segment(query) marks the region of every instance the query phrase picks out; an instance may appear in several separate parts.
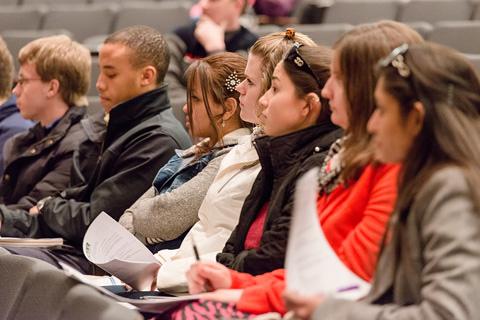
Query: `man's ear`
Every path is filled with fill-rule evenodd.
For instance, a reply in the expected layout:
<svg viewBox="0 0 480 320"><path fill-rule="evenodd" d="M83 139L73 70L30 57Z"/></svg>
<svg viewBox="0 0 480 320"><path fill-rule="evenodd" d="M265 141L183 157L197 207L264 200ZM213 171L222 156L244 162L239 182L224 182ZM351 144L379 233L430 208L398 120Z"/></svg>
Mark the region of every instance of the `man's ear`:
<svg viewBox="0 0 480 320"><path fill-rule="evenodd" d="M234 117L239 107L236 99L232 97L230 97L226 99L224 103L225 110L222 116L222 120L225 121L227 121Z"/></svg>
<svg viewBox="0 0 480 320"><path fill-rule="evenodd" d="M140 82L142 86L148 86L154 84L156 84L157 78L157 71L153 66L149 65L145 67L144 67L141 74L141 80Z"/></svg>
<svg viewBox="0 0 480 320"><path fill-rule="evenodd" d="M58 94L60 90L60 84L58 80L57 79L53 79L49 81L49 84L47 93L47 97L50 98L51 98Z"/></svg>
<svg viewBox="0 0 480 320"><path fill-rule="evenodd" d="M419 134L423 126L425 114L425 108L422 102L418 101L414 103L413 107L408 116L408 124L407 122L408 130L415 136Z"/></svg>

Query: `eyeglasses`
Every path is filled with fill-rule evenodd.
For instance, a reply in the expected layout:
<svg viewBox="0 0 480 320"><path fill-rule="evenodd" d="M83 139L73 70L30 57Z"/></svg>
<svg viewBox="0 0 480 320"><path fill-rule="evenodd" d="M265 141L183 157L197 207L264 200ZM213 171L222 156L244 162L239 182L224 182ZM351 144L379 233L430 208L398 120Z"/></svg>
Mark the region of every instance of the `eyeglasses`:
<svg viewBox="0 0 480 320"><path fill-rule="evenodd" d="M43 81L42 79L38 78L28 78L18 77L16 81L16 84L20 86L24 86L27 83L31 81Z"/></svg>
<svg viewBox="0 0 480 320"><path fill-rule="evenodd" d="M396 48L385 58L379 61L379 65L382 67L386 67L390 65L394 67L397 71L400 76L404 78L408 78L411 73L410 69L405 61L404 54L408 51L409 47L408 44L405 43L400 46Z"/></svg>
<svg viewBox="0 0 480 320"><path fill-rule="evenodd" d="M297 68L310 75L314 78L316 82L320 85L321 83L317 77L308 63L300 54L298 49L299 49L302 45L297 42L295 42L293 46L287 54L284 60L293 63Z"/></svg>

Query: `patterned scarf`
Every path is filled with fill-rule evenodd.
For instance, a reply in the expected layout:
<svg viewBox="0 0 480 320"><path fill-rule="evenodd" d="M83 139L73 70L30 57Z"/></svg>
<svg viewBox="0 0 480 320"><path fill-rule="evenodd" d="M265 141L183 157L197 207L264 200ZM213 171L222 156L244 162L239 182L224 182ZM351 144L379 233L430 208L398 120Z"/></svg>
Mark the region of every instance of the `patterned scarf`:
<svg viewBox="0 0 480 320"><path fill-rule="evenodd" d="M318 183L319 184L320 194L327 194L331 193L333 189L343 182L340 177L340 174L344 167L344 164L342 160L343 147L346 137L342 137L334 142L331 146L327 155L325 158L323 163L319 172Z"/></svg>

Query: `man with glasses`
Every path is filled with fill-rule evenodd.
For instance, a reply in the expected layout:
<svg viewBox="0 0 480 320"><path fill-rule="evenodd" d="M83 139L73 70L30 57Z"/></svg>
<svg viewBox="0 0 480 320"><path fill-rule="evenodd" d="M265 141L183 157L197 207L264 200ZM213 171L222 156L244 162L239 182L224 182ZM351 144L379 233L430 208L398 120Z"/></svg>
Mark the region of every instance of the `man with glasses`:
<svg viewBox="0 0 480 320"><path fill-rule="evenodd" d="M66 36L54 36L38 39L29 43L20 50L19 55L20 68L16 85L13 90L21 117L37 123L31 129L15 136L4 144L4 171L0 184L0 222L6 227L22 212L26 212L43 197L54 195L69 186L73 157L80 143L89 138L81 123L85 115L86 93L89 86L91 62L89 50Z"/></svg>
<svg viewBox="0 0 480 320"><path fill-rule="evenodd" d="M102 140L100 154L96 159L96 164L90 171L92 175L88 182L65 190L58 197L47 197L42 199L26 214L19 216L7 226L2 225L0 231L2 235L37 238L46 237L61 237L66 241L66 245L55 249L7 248L12 253L36 257L57 266L60 260L85 273L93 272L90 264L83 256L81 248L84 234L91 223L103 210L116 220L150 187L156 173L175 153L175 149L185 149L191 145L190 138L182 126L175 118L171 109L164 80L169 61L168 46L162 35L155 29L145 26L132 26L115 32L106 38L99 52L99 60L100 72L96 84L101 103L106 113L107 129ZM85 156L84 147L90 144L81 144L79 154ZM26 73L21 76L35 79L35 75ZM32 80L23 85L39 85ZM76 172L72 172L72 180Z"/></svg>

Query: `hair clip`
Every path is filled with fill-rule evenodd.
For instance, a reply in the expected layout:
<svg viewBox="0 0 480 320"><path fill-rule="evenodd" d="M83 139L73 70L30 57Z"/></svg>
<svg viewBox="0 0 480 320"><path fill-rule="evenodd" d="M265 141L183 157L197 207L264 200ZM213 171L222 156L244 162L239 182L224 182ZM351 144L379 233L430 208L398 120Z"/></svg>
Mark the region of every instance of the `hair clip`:
<svg viewBox="0 0 480 320"><path fill-rule="evenodd" d="M285 38L289 40L294 40L295 36L295 32L296 33L294 28L286 28L285 33Z"/></svg>
<svg viewBox="0 0 480 320"><path fill-rule="evenodd" d="M308 63L301 55L299 51L300 47L302 47L301 43L295 42L292 47L286 55L283 61L287 61L294 64L298 69L312 76L320 87L323 87L322 82L321 82L313 71L311 67Z"/></svg>
<svg viewBox="0 0 480 320"><path fill-rule="evenodd" d="M406 64L403 56L402 55L398 55L398 56L394 58L392 62L391 61L392 66L396 68L400 76L407 78L410 74L410 69L407 64Z"/></svg>
<svg viewBox="0 0 480 320"><path fill-rule="evenodd" d="M225 86L228 91L233 92L235 91L236 86L238 86L241 82L237 75L236 71L234 71L226 78L225 82Z"/></svg>
<svg viewBox="0 0 480 320"><path fill-rule="evenodd" d="M392 50L390 54L385 58L379 61L379 65L382 67L386 67L390 65L393 66L401 77L405 78L409 77L411 73L410 69L406 63L404 56L406 52L407 52L409 48L408 44L405 43L400 46Z"/></svg>

